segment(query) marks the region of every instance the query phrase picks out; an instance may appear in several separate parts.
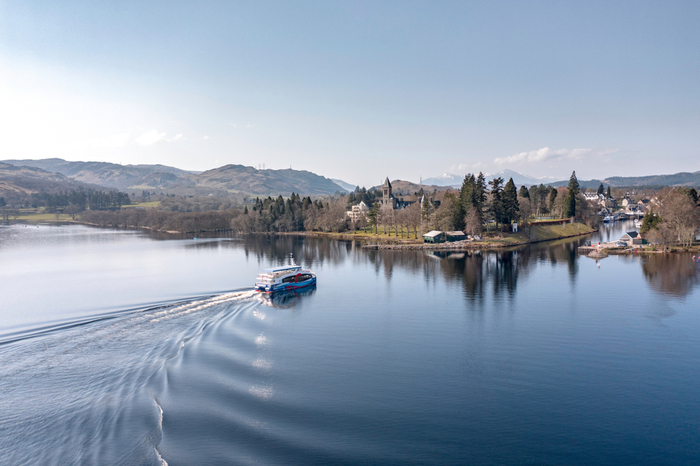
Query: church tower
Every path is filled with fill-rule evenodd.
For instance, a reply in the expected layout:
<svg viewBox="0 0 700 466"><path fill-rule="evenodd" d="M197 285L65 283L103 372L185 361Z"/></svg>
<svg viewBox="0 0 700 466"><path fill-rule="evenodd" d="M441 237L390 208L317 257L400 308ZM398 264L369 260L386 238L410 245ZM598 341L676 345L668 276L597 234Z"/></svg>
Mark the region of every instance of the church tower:
<svg viewBox="0 0 700 466"><path fill-rule="evenodd" d="M394 203L394 199L392 195L392 187L388 177L387 177L382 187L382 208L388 208L395 209Z"/></svg>

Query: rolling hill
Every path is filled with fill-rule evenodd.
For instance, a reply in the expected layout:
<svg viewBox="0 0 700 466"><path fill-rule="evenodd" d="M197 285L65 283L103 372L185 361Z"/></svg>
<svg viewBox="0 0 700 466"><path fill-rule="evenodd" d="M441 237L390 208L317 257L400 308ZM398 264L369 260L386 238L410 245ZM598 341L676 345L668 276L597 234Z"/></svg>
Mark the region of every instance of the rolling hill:
<svg viewBox="0 0 700 466"><path fill-rule="evenodd" d="M45 192L54 193L60 191L82 188L87 189L102 189L98 186L84 183L72 179L61 174L49 172L36 167L18 166L0 162L0 196L8 198L13 198L17 196L27 195L33 192Z"/></svg>
<svg viewBox="0 0 700 466"><path fill-rule="evenodd" d="M194 173L163 165L125 165L103 162L72 162L57 158L36 160L7 160L3 162L14 165L39 168L49 172L58 173L75 180L111 188L124 190L134 186L147 186L161 189L176 185L195 185L187 178Z"/></svg>
<svg viewBox="0 0 700 466"><path fill-rule="evenodd" d="M258 195L267 195L274 194L289 195L293 192L308 195L323 195L347 191L329 179L308 171L288 169L276 170L269 169L259 170L252 167L240 165L227 165L218 168L206 171L198 175L194 175L190 178L199 186L224 189L230 192L240 192Z"/></svg>
<svg viewBox="0 0 700 466"><path fill-rule="evenodd" d="M228 165L199 173L179 169L163 165L124 165L102 162L72 162L56 158L37 160L8 160L4 163L30 168L34 168L56 173L73 180L126 191L157 190L183 195L209 195L224 196L228 193L245 193L255 195L288 195L293 192L305 195L327 195L346 190L329 179L308 171L287 169L277 170L270 169L261 170L241 165Z"/></svg>
<svg viewBox="0 0 700 466"><path fill-rule="evenodd" d="M687 172L683 172L670 175L656 175L637 177L610 177L603 180L604 186L608 184L614 187L623 186L627 187L656 186L675 186L696 187L700 187L700 171L691 173Z"/></svg>

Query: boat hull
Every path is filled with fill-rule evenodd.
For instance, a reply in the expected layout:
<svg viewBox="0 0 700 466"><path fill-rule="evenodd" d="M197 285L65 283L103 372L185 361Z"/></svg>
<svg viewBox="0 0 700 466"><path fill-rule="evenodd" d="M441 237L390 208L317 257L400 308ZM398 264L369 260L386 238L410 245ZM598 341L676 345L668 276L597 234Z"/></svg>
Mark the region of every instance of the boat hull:
<svg viewBox="0 0 700 466"><path fill-rule="evenodd" d="M278 292L291 291L297 290L305 288L316 285L316 278L315 276L310 279L304 281L274 284L256 284L255 291L260 292L268 293L269 294Z"/></svg>

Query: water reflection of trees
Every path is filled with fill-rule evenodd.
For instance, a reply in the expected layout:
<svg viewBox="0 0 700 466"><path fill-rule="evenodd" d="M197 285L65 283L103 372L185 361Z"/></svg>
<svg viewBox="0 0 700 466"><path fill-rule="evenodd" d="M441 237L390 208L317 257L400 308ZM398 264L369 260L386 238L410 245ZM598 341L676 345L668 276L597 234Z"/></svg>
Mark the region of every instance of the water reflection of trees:
<svg viewBox="0 0 700 466"><path fill-rule="evenodd" d="M700 281L699 265L695 263L689 254L656 254L642 258L642 270L645 277L652 288L659 292L679 297L686 296Z"/></svg>
<svg viewBox="0 0 700 466"><path fill-rule="evenodd" d="M326 263L337 265L347 261L357 264L369 264L388 280L392 279L396 270L411 273L428 284L439 279L463 288L465 296L471 300L483 300L487 294L512 298L516 295L518 282L524 279L541 263L565 267L572 284L576 281L580 260L590 260L577 254L577 248L585 239L573 239L556 242L540 243L509 251L426 251L362 250L359 242L300 236L272 235L248 235L221 242L219 247L243 248L247 257L254 257L262 267L288 264L290 251L299 263L311 268ZM645 276L654 289L675 295L686 295L698 282L698 275L691 259L684 255L657 255L641 259ZM636 260L640 258L621 256L620 260ZM204 241L197 247L207 247Z"/></svg>
<svg viewBox="0 0 700 466"><path fill-rule="evenodd" d="M396 267L422 275L427 283L439 276L447 282L460 285L464 290L465 296L471 300L483 300L488 289L494 297L500 296L515 297L518 281L528 276L537 262L545 262L555 265L565 265L571 280L574 281L578 272L578 255L575 247L581 242L576 240L554 244L538 244L516 250L502 251L468 251L460 252L448 251L394 251L390 250L370 251L366 256L378 271L382 269L389 280Z"/></svg>
<svg viewBox="0 0 700 466"><path fill-rule="evenodd" d="M309 268L326 263L338 264L348 259L349 253L355 248L359 249L359 245L350 241L341 241L323 238L314 238L292 235L248 235L235 238L232 242L232 247L242 247L248 259L251 256L257 259L258 263L264 266L285 265L289 263L290 252L292 253L297 263Z"/></svg>

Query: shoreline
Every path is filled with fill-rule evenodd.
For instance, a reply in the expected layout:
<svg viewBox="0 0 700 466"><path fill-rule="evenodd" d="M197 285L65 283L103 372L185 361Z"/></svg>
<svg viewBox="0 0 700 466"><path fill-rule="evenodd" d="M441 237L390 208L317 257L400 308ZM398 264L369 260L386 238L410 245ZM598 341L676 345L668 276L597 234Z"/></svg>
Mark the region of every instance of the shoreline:
<svg viewBox="0 0 700 466"><path fill-rule="evenodd" d="M363 243L360 248L370 250L436 250L465 251L483 249L503 249L590 235L599 230L588 227L587 231L579 232L572 234L521 241L503 241L511 236L491 241L470 241L466 240L433 244L420 242L420 240L378 235L308 231L290 232L253 232L244 234L271 236L300 236L316 238L324 238L351 241L357 241ZM225 230L211 230L195 232L183 232L175 230L162 230L144 226L110 226L77 220L55 221L42 221L34 222L23 219L5 225L30 224L37 225L41 224L54 225L83 225L100 228L140 230L173 235L193 235L218 233L235 232L231 229ZM672 246L658 250L643 250L639 248L627 249L607 248L600 251L605 255L629 255L652 254L681 253L700 253L700 244L687 247Z"/></svg>
<svg viewBox="0 0 700 466"><path fill-rule="evenodd" d="M359 241L363 243L360 248L370 250L440 250L463 251L479 249L500 249L523 246L525 245L589 235L599 230L585 226L587 230L570 234L550 236L550 237L516 241L507 241L508 238L514 238L513 234L504 238L484 241L472 241L466 240L433 244L414 239L402 239L397 237L357 235L342 233L302 232L262 233L266 234L276 234L292 236L304 236ZM579 229L581 224L576 224ZM516 234L523 238L522 234Z"/></svg>

